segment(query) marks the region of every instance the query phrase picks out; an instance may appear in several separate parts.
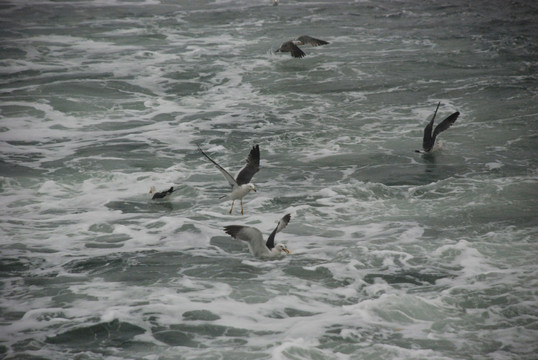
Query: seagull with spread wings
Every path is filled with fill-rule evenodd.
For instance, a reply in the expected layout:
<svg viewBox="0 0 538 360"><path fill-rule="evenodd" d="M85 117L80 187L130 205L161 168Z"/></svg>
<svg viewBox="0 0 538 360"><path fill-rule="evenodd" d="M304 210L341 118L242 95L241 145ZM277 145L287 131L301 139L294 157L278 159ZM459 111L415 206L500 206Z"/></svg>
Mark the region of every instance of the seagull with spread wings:
<svg viewBox="0 0 538 360"><path fill-rule="evenodd" d="M311 37L307 35L302 35L296 39L287 41L281 44L280 48L274 52L290 52L291 56L297 58L301 58L307 55L299 48L299 45L304 45L308 44L314 46L319 46L329 44L329 42Z"/></svg>
<svg viewBox="0 0 538 360"><path fill-rule="evenodd" d="M229 196L232 201L232 205L229 212L231 215L235 200L240 200L241 206L241 214L244 214L242 200L251 190L255 192L257 191L255 185L250 182L253 176L259 171L260 155L259 145L255 145L251 150L246 160L246 165L240 170L235 179L230 173L212 159L198 146L199 151L209 160L211 161L224 176L232 188L232 190Z"/></svg>
<svg viewBox="0 0 538 360"><path fill-rule="evenodd" d="M287 214L280 219L276 227L270 235L266 243L264 240L261 231L253 227L237 225L229 225L224 228L225 232L236 239L242 240L247 242L250 251L253 256L260 257L279 257L283 251L288 254L292 253L284 244L280 243L275 244L274 240L276 234L284 229L288 224L291 218L291 214Z"/></svg>
<svg viewBox="0 0 538 360"><path fill-rule="evenodd" d="M425 128L424 130L423 143L422 145L424 154L431 152L435 144L436 137L442 132L448 129L457 119L460 114L458 111L452 114L445 119L439 124L435 128L432 132L434 122L440 103L439 101L436 109L434 114L431 120ZM416 152L421 153L423 152L419 150L415 150Z"/></svg>

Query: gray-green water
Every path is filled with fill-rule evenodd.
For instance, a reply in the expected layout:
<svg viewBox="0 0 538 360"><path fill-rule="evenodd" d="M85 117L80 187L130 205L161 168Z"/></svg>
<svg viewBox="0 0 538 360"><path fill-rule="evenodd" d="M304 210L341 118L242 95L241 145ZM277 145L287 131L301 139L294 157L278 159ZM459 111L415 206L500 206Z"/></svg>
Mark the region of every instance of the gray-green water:
<svg viewBox="0 0 538 360"><path fill-rule="evenodd" d="M0 220L1 250L0 358L11 359L535 359L537 351L537 115L538 5L527 1L281 1L278 7L268 1L13 1L0 2ZM218 198L229 190L223 176L196 151L197 142L233 174L241 167L251 145L261 145L261 171L252 179L259 191L245 196L245 215L227 213L231 202ZM293 250L293 254L270 262L251 257L246 246L224 234L224 225L245 224L257 227L267 236L285 213L291 213L291 224L276 238ZM431 155L417 154L425 125L440 101L438 121L455 111L462 113L452 128L441 134L439 148ZM304 47L307 56L301 60L273 52L284 41L306 33L331 42L326 47ZM178 189L168 201L152 202L148 193L151 185L162 191L173 185Z"/></svg>

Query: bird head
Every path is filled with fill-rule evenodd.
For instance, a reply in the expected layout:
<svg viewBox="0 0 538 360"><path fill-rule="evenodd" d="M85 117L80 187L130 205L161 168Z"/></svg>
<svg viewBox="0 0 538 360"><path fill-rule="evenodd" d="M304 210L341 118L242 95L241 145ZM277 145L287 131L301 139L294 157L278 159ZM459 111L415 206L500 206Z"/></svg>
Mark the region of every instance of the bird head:
<svg viewBox="0 0 538 360"><path fill-rule="evenodd" d="M284 244L280 243L279 243L277 244L276 244L274 249L278 252L276 253L281 253L282 251L286 253L287 254L291 254L292 252L292 251L286 248Z"/></svg>
<svg viewBox="0 0 538 360"><path fill-rule="evenodd" d="M255 192L257 192L257 190L254 184L250 183L249 182L248 187L249 189Z"/></svg>

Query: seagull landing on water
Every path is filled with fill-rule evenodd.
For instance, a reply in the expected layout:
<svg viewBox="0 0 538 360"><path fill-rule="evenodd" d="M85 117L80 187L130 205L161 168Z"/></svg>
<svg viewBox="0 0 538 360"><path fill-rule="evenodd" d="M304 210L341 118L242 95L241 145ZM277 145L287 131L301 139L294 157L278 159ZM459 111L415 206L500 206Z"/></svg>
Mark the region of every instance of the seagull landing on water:
<svg viewBox="0 0 538 360"><path fill-rule="evenodd" d="M308 44L314 46L319 46L329 44L329 42L311 37L307 35L302 35L296 39L287 41L281 44L280 48L274 52L290 52L291 56L297 58L301 58L307 55L297 46L299 45L304 45Z"/></svg>
<svg viewBox="0 0 538 360"><path fill-rule="evenodd" d="M290 255L291 251L287 249L285 245L281 243L274 244L275 235L286 227L291 218L291 214L287 214L280 219L276 227L270 235L266 243L263 239L262 233L256 228L247 226L235 225L229 225L224 228L225 232L236 239L242 240L247 242L251 254L256 257L278 257L283 252Z"/></svg>
<svg viewBox="0 0 538 360"><path fill-rule="evenodd" d="M156 192L156 190L155 186L152 186L149 192L151 194L153 194L152 199L152 200L163 199L167 197L175 191L173 187L171 187L167 190L162 191L160 192Z"/></svg>
<svg viewBox="0 0 538 360"><path fill-rule="evenodd" d="M257 190L254 184L250 183L252 178L259 170L260 154L259 145L255 145L251 150L246 160L246 165L240 170L235 179L234 179L232 175L212 159L198 146L198 148L202 154L214 164L221 172L232 187L232 191L229 196L232 201L232 205L229 212L231 215L235 200L240 200L241 206L241 214L244 214L242 200L251 190L256 192Z"/></svg>
<svg viewBox="0 0 538 360"><path fill-rule="evenodd" d="M442 121L442 122L434 128L436 129L432 131L435 118L437 112L440 104L439 102L436 109L434 114L431 120L425 128L422 147L423 147L423 151L419 150L415 150L415 152L422 153L427 153L431 152L434 146L436 138L440 133L448 129L456 120L460 114L459 112L455 112Z"/></svg>

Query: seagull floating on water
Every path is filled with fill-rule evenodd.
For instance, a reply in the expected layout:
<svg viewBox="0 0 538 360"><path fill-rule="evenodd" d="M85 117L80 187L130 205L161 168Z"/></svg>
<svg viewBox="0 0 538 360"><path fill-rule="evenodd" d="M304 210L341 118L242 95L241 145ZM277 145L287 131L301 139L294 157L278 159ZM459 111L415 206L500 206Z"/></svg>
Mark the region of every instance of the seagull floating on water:
<svg viewBox="0 0 538 360"><path fill-rule="evenodd" d="M415 150L415 152L422 153L427 153L431 152L434 146L436 138L440 133L448 129L456 120L460 114L459 112L455 112L442 121L442 122L434 128L436 129L432 131L435 118L437 112L440 104L439 102L436 109L434 114L431 120L425 128L422 147L423 147L423 151L419 150Z"/></svg>
<svg viewBox="0 0 538 360"><path fill-rule="evenodd" d="M274 52L290 52L291 56L297 58L301 58L307 55L297 46L302 45L308 44L314 46L319 46L329 44L329 42L311 37L307 35L302 35L296 39L287 41L281 44L280 48Z"/></svg>
<svg viewBox="0 0 538 360"><path fill-rule="evenodd" d="M163 199L166 197L167 197L175 191L173 187L171 187L167 190L162 191L160 192L156 192L156 190L155 186L152 186L149 192L151 194L153 194L152 199L152 200Z"/></svg>
<svg viewBox="0 0 538 360"><path fill-rule="evenodd" d="M241 214L244 214L242 200L251 190L255 192L257 191L255 185L250 182L252 178L259 170L260 154L259 145L255 145L251 150L246 160L246 165L240 170L235 179L230 173L212 159L198 146L198 148L202 154L214 164L221 172L232 187L232 191L229 196L232 201L232 205L229 212L231 215L235 200L240 200L241 206Z"/></svg>
<svg viewBox="0 0 538 360"><path fill-rule="evenodd" d="M292 253L284 244L280 243L274 244L275 235L287 226L291 218L291 214L287 214L280 219L276 227L270 235L267 241L264 243L262 232L256 228L247 226L235 225L229 225L224 228L225 232L236 239L242 240L247 242L250 251L253 256L260 257L279 257L283 251L288 254Z"/></svg>

